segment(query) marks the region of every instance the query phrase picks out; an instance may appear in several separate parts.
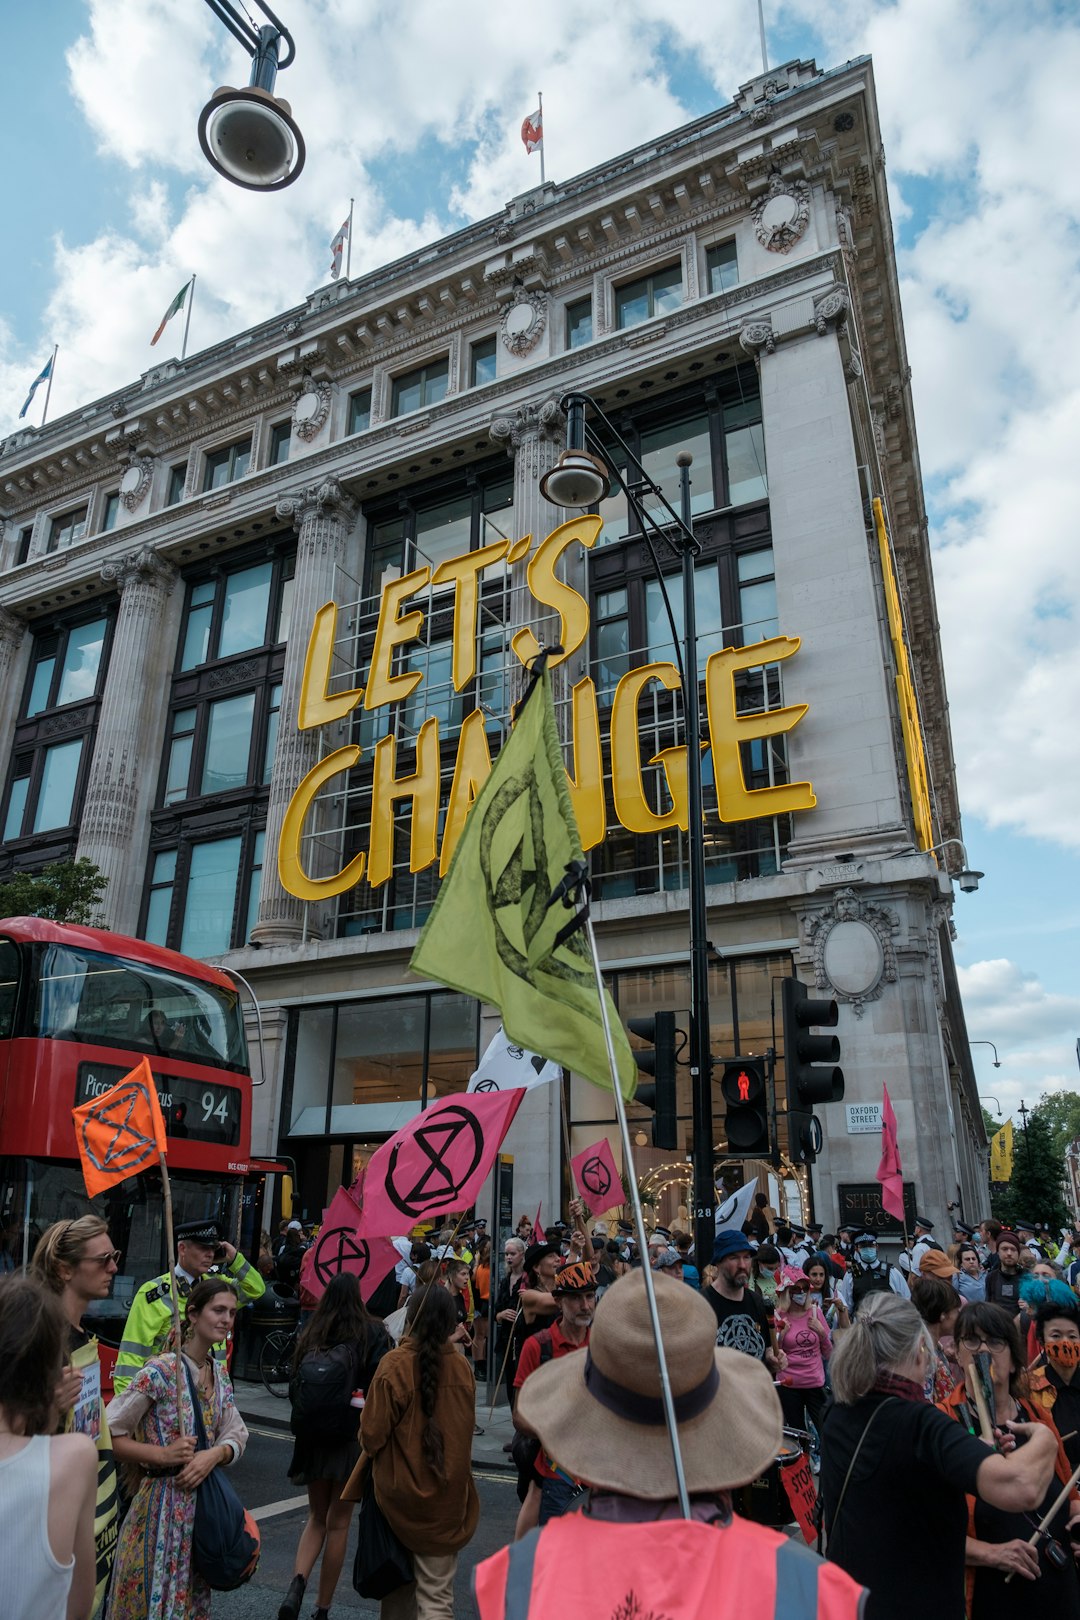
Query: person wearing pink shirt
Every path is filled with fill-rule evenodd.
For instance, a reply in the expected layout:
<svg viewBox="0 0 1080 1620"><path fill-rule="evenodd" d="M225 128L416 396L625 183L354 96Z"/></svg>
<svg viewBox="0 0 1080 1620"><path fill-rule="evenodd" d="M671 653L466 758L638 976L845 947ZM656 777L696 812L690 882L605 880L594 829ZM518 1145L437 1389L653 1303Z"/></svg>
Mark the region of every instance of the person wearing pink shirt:
<svg viewBox="0 0 1080 1620"><path fill-rule="evenodd" d="M777 1342L788 1360L778 1390L786 1428L806 1429L808 1416L819 1430L825 1403L825 1361L832 1352L831 1333L820 1309L812 1299L808 1276L800 1268L784 1267L775 1318Z"/></svg>

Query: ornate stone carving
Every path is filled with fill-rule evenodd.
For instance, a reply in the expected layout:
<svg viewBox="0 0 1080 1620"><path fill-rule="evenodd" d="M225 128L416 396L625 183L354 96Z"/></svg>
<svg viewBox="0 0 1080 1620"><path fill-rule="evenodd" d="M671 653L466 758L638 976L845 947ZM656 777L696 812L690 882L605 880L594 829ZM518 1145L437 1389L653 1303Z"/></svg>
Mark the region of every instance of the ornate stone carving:
<svg viewBox="0 0 1080 1620"><path fill-rule="evenodd" d="M770 322L766 321L749 322L740 332L740 345L747 354L754 355L763 347L768 354L775 352L775 335Z"/></svg>
<svg viewBox="0 0 1080 1620"><path fill-rule="evenodd" d="M770 178L767 192L753 205L752 216L755 232L759 241L769 251L787 253L805 234L810 218L811 193L809 185L801 180L785 178L775 171Z"/></svg>
<svg viewBox="0 0 1080 1620"><path fill-rule="evenodd" d="M302 386L297 391L292 414L293 428L298 438L310 443L318 434L329 417L333 396L333 385L327 380L313 381L309 375L305 375Z"/></svg>
<svg viewBox="0 0 1080 1620"><path fill-rule="evenodd" d="M517 356L524 356L530 353L539 342L547 323L549 300L548 294L540 289L529 290L519 284L514 287L511 301L504 312L501 323L502 342L507 350Z"/></svg>
<svg viewBox="0 0 1080 1620"><path fill-rule="evenodd" d="M894 936L901 926L896 912L865 899L851 888L840 889L826 908L803 914L800 920L813 956L817 987L850 1005L860 1018L866 1003L881 998L884 984L895 982L898 977Z"/></svg>
<svg viewBox="0 0 1080 1620"><path fill-rule="evenodd" d="M134 512L141 505L149 490L154 468L154 458L147 455L133 455L121 479L119 493L121 502L129 512Z"/></svg>
<svg viewBox="0 0 1080 1620"><path fill-rule="evenodd" d="M228 665L210 672L206 679L207 686L211 689L218 689L239 684L257 677L260 672L261 666L259 660L249 660L233 665Z"/></svg>
<svg viewBox="0 0 1080 1620"><path fill-rule="evenodd" d="M292 494L282 497L277 501L275 510L277 519L291 522L299 530L308 516L335 516L345 523L351 523L357 511L357 502L342 486L336 478L330 477L317 483L313 483Z"/></svg>
<svg viewBox="0 0 1080 1620"><path fill-rule="evenodd" d="M176 569L149 547L142 547L123 556L111 559L102 564L100 576L105 584L115 584L122 596L134 586L140 585L163 591L166 595L172 592L177 576Z"/></svg>
<svg viewBox="0 0 1080 1620"><path fill-rule="evenodd" d="M26 630L26 623L24 619L14 612L6 607L0 606L0 643L18 649Z"/></svg>
<svg viewBox="0 0 1080 1620"><path fill-rule="evenodd" d="M849 297L846 289L841 286L834 286L814 301L814 320L818 336L825 336L830 323L835 323L837 330L842 331L846 328L849 306Z"/></svg>
<svg viewBox="0 0 1080 1620"><path fill-rule="evenodd" d="M561 444L565 429L565 417L557 400L551 397L538 405L518 406L512 415L494 417L488 434L494 442L503 444L508 455L513 459L524 441L533 437Z"/></svg>

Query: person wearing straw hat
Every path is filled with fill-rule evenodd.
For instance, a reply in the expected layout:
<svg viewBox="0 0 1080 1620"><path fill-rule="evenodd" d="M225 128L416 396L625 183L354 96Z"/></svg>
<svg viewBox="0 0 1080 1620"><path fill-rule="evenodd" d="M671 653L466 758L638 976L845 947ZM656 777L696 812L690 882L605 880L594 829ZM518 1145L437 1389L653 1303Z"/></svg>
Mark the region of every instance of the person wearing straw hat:
<svg viewBox="0 0 1080 1620"><path fill-rule="evenodd" d="M474 1574L480 1620L538 1620L556 1614L611 1617L662 1615L668 1620L737 1615L740 1620L856 1620L865 1593L850 1577L780 1533L732 1515L730 1492L757 1477L775 1457L783 1437L780 1407L769 1373L752 1357L715 1345L715 1317L702 1297L673 1279L653 1273L663 1351L676 1411L677 1433L690 1505L690 1519L679 1516L675 1460L660 1397L660 1363L646 1296L645 1275L640 1269L615 1282L598 1304L589 1347L538 1367L519 1393L518 1410L562 1468L588 1483L581 1512L561 1517L479 1564Z"/></svg>

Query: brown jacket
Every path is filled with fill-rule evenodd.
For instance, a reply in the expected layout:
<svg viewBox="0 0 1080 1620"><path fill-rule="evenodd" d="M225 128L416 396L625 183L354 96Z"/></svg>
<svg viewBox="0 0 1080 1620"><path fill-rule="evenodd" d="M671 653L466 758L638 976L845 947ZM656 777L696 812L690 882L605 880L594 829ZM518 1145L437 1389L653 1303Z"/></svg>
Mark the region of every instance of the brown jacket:
<svg viewBox="0 0 1080 1620"><path fill-rule="evenodd" d="M445 1478L437 1478L423 1457L421 1439L426 1420L420 1405L417 1356L408 1344L384 1355L368 1390L361 1423L361 1439L366 1459L370 1456L377 1502L392 1529L410 1551L447 1556L467 1544L475 1532L479 1515L479 1501L471 1471L471 1446L475 1422L475 1380L466 1360L449 1343L444 1346L434 1417L443 1437L446 1463ZM358 1469L343 1493L346 1500L359 1496Z"/></svg>

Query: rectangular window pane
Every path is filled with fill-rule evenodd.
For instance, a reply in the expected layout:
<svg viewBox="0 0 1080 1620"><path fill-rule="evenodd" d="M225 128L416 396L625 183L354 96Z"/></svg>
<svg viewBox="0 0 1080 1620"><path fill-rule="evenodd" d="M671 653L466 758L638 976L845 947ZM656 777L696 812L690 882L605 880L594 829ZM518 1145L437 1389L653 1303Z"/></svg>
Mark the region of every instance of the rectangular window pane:
<svg viewBox="0 0 1080 1620"><path fill-rule="evenodd" d="M119 493L111 493L106 498L103 516L102 527L103 531L110 531L115 527L118 516L120 504Z"/></svg>
<svg viewBox="0 0 1080 1620"><path fill-rule="evenodd" d="M675 264L662 271L655 272L652 277L652 315L658 315L667 313L679 307L682 302L682 273L680 264Z"/></svg>
<svg viewBox="0 0 1080 1620"><path fill-rule="evenodd" d="M183 497L186 479L187 464L185 463L170 468L165 505L170 506L179 502Z"/></svg>
<svg viewBox="0 0 1080 1620"><path fill-rule="evenodd" d="M588 297L568 305L566 309L566 345L571 349L591 342L593 334L592 309L592 298Z"/></svg>
<svg viewBox="0 0 1080 1620"><path fill-rule="evenodd" d="M680 511L680 470L676 463L678 453L688 451L694 459L691 468L691 514L712 510L715 504L713 485L709 424L706 415L701 415L642 434L640 456L645 471L663 490L664 494L676 511ZM657 512L661 522L666 521L666 517ZM646 505L654 509L646 496Z"/></svg>
<svg viewBox="0 0 1080 1620"><path fill-rule="evenodd" d="M271 691L270 706L267 723L263 776L263 782L268 783L271 777L278 735L282 688L280 684L273 687Z"/></svg>
<svg viewBox="0 0 1080 1620"><path fill-rule="evenodd" d="M766 498L768 493L765 462L765 454L762 423L757 423L724 433L728 475L730 504L735 505Z"/></svg>
<svg viewBox="0 0 1080 1620"><path fill-rule="evenodd" d="M448 384L448 360L442 360L424 368L424 390L423 405L429 406L443 399L446 393Z"/></svg>
<svg viewBox="0 0 1080 1620"><path fill-rule="evenodd" d="M160 851L155 857L152 875L152 884L172 883L175 879L177 858L177 850Z"/></svg>
<svg viewBox="0 0 1080 1620"><path fill-rule="evenodd" d="M366 431L370 428L372 395L370 387L350 395L349 404L348 433L352 434Z"/></svg>
<svg viewBox="0 0 1080 1620"><path fill-rule="evenodd" d="M258 918L258 908L261 889L265 842L265 831L260 830L255 837L249 886L248 904L245 931L242 943L246 943L250 938Z"/></svg>
<svg viewBox="0 0 1080 1620"><path fill-rule="evenodd" d="M32 683L26 711L28 717L39 713L49 706L49 699L56 657L48 657L38 661L34 668Z"/></svg>
<svg viewBox="0 0 1080 1620"><path fill-rule="evenodd" d="M406 530L404 520L398 518L373 526L369 545L368 593L376 596L388 580L399 577L404 569Z"/></svg>
<svg viewBox="0 0 1080 1620"><path fill-rule="evenodd" d="M334 1009L330 1007L304 1008L296 1014L296 1045L289 1127L290 1133L322 1136L325 1132L326 1108L330 1076L330 1063L333 1040Z"/></svg>
<svg viewBox="0 0 1080 1620"><path fill-rule="evenodd" d="M419 562L430 562L433 568L444 559L455 557L469 552L471 543L473 502L468 495L416 514L416 544Z"/></svg>
<svg viewBox="0 0 1080 1620"><path fill-rule="evenodd" d="M392 415L397 416L436 403L445 396L448 380L448 360L434 362L395 379L392 386Z"/></svg>
<svg viewBox="0 0 1080 1620"><path fill-rule="evenodd" d="M196 667L206 661L209 647L209 638L212 616L212 606L203 606L190 611L187 619L181 661L181 670L188 670Z"/></svg>
<svg viewBox="0 0 1080 1620"><path fill-rule="evenodd" d="M649 319L650 307L648 280L643 280L618 289L616 295L617 326L622 330Z"/></svg>
<svg viewBox="0 0 1080 1620"><path fill-rule="evenodd" d="M427 648L414 645L407 667L423 671L423 681L404 703L402 717L407 733L415 734L425 721L433 717L438 718L441 737L451 728L459 726L462 718L462 697L453 690L451 662L452 646L451 641L439 641Z"/></svg>
<svg viewBox="0 0 1080 1620"><path fill-rule="evenodd" d="M473 345L471 351L470 382L472 386L478 386L495 380L497 363L497 341L494 336Z"/></svg>
<svg viewBox="0 0 1080 1620"><path fill-rule="evenodd" d="M106 619L100 619L89 624L73 628L68 633L67 644L57 700L58 705L80 700L92 696L96 688L106 629Z"/></svg>
<svg viewBox="0 0 1080 1620"><path fill-rule="evenodd" d="M223 658L265 644L272 570L270 561L230 575L225 584L225 601L218 656Z"/></svg>
<svg viewBox="0 0 1080 1620"><path fill-rule="evenodd" d="M211 703L209 710L209 723L200 790L203 794L220 793L243 785L248 781L252 723L254 714L255 694L250 692Z"/></svg>
<svg viewBox="0 0 1080 1620"><path fill-rule="evenodd" d="M191 735L175 738L171 745L163 803L168 804L187 798L190 772L193 739Z"/></svg>
<svg viewBox="0 0 1080 1620"><path fill-rule="evenodd" d="M68 826L72 821L74 797L83 742L81 738L66 743L54 745L45 751L42 775L33 827L34 832Z"/></svg>
<svg viewBox="0 0 1080 1620"><path fill-rule="evenodd" d="M147 941L165 947L168 943L168 927L173 894L172 885L153 889L149 898L144 936Z"/></svg>
<svg viewBox="0 0 1080 1620"><path fill-rule="evenodd" d="M602 526L595 545L602 546L624 538L629 532L629 523L626 499L613 478L609 495L598 504L597 510L603 521ZM625 479L626 473L625 467L620 469Z"/></svg>
<svg viewBox="0 0 1080 1620"><path fill-rule="evenodd" d="M289 459L291 443L291 422L287 421L276 425L272 428L269 461L272 466L286 463Z"/></svg>
<svg viewBox="0 0 1080 1620"><path fill-rule="evenodd" d="M708 249L707 256L708 292L713 293L725 291L739 283L738 266L735 241L731 240L714 246Z"/></svg>
<svg viewBox="0 0 1080 1620"><path fill-rule="evenodd" d="M741 553L737 560L737 576L740 583L753 582L763 578L772 578L774 573L774 560L772 547Z"/></svg>
<svg viewBox="0 0 1080 1620"><path fill-rule="evenodd" d="M596 664L594 673L599 697L610 700L619 681L630 667L628 619L614 619L599 626L596 633Z"/></svg>
<svg viewBox="0 0 1080 1620"><path fill-rule="evenodd" d="M290 576L282 580L277 627L274 639L276 645L287 641L290 630L295 581L294 577Z"/></svg>
<svg viewBox="0 0 1080 1620"><path fill-rule="evenodd" d="M22 836L22 826L29 785L29 776L22 776L12 782L3 836L5 842Z"/></svg>
<svg viewBox="0 0 1080 1620"><path fill-rule="evenodd" d="M775 582L770 580L761 583L739 587L740 616L742 630L741 643L745 645L776 635L778 631Z"/></svg>
<svg viewBox="0 0 1080 1620"><path fill-rule="evenodd" d="M237 479L245 476L249 468L251 451L251 441L250 439L234 448L231 458L231 479Z"/></svg>
<svg viewBox="0 0 1080 1620"><path fill-rule="evenodd" d="M698 641L698 660L700 668L709 653L722 646L722 619L720 601L719 575L715 561L695 569L695 612ZM659 585L655 579L646 581L646 616L649 659L674 660L670 625ZM685 624L681 580L676 576L664 576L677 632L681 642L685 633Z"/></svg>
<svg viewBox="0 0 1080 1620"><path fill-rule="evenodd" d="M237 836L196 845L192 848L184 908L184 919L180 948L183 953L201 958L222 953L230 948L242 839Z"/></svg>

